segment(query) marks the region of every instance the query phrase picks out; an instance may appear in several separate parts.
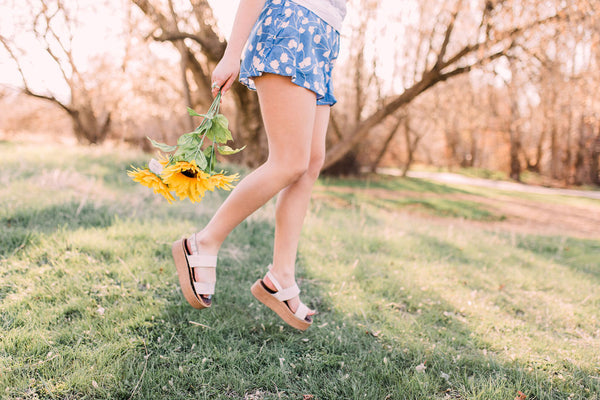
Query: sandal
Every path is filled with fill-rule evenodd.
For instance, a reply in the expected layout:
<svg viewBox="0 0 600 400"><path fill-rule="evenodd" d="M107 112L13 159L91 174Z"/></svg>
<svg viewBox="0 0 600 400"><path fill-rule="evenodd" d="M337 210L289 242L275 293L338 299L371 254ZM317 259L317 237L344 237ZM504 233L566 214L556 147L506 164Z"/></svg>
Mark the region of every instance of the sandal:
<svg viewBox="0 0 600 400"><path fill-rule="evenodd" d="M215 291L217 256L203 255L197 254L196 238L194 233L189 239L182 239L173 243L172 248L172 253L177 271L182 292L184 297L191 306L198 309L209 308L212 303L211 298ZM194 281L194 269L199 269L199 274L200 281ZM191 254L186 247L189 242Z"/></svg>
<svg viewBox="0 0 600 400"><path fill-rule="evenodd" d="M272 290L266 286L262 279L257 280L250 289L255 298L271 309L288 324L294 328L304 331L313 323L312 317L307 315L309 311L308 307L301 301L295 313L290 309L287 301L299 295L300 290L295 282L293 286L283 289L281 285L269 271L266 275L277 289L277 291Z"/></svg>

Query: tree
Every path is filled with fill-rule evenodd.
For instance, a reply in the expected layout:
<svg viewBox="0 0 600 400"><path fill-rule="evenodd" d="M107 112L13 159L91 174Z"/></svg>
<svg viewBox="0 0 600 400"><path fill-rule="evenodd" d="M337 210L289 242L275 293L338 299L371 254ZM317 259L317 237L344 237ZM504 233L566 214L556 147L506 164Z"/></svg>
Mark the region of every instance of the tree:
<svg viewBox="0 0 600 400"><path fill-rule="evenodd" d="M77 23L73 10L59 0L28 0L24 8L31 10L32 14L25 29L27 33L31 34L44 53L52 60L69 92L68 99L61 99L59 95L48 91L38 91L32 87L30 81L33 73L28 73L24 67L24 60L28 56L26 46L21 43L17 34L9 37L0 34L0 43L14 62L21 78L23 87L23 93L33 97L49 101L63 109L71 117L74 133L78 140L85 143L100 143L106 138L111 122L111 113L95 102L85 76L80 70L76 62L73 47L74 29Z"/></svg>
<svg viewBox="0 0 600 400"><path fill-rule="evenodd" d="M219 34L211 6L206 0L192 0L178 3L181 9L176 9L172 1L150 0L131 0L152 22L153 26L150 36L153 40L173 43L181 57L182 76L183 86L188 87L188 73L190 74L195 85L195 93L190 95L191 106L207 107L212 100L210 75L212 70L223 54L227 43ZM261 119L257 95L246 88L237 81L231 91L236 106L232 129L235 133L236 141L246 146L246 150L233 157L244 165L255 166L262 162L266 156L267 149L265 143L264 127Z"/></svg>
<svg viewBox="0 0 600 400"><path fill-rule="evenodd" d="M530 6L530 11L514 19L513 23L507 26L503 21L505 17L513 12L513 1L479 1L478 24L472 24L474 15L469 12L471 4L458 0L448 6L446 2L420 1L420 12L424 15L433 11L434 15L429 19L435 21L423 37L429 37L426 41L419 40L410 59L414 70L414 80L407 83L403 92L394 96L387 96L390 100L360 120L336 143L327 152L325 167L329 168L339 161L356 147L358 143L366 139L374 128L383 122L387 117L408 104L432 87L453 77L464 74L506 55L525 34L547 24L575 15L578 11L559 4L548 8L546 3L542 6L533 1L522 1L519 9L526 10ZM454 33L457 25L461 25L461 33L471 33L460 37ZM544 7L552 12L543 12Z"/></svg>

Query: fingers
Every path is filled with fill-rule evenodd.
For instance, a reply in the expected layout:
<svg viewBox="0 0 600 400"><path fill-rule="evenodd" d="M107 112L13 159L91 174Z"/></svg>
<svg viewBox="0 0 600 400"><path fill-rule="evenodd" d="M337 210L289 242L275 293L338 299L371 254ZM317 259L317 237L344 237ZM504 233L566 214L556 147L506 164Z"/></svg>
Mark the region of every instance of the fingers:
<svg viewBox="0 0 600 400"><path fill-rule="evenodd" d="M240 69L239 60L235 60L226 57L219 62L212 73L211 88L211 92L215 97L220 90L224 95L229 90L237 78Z"/></svg>
<svg viewBox="0 0 600 400"><path fill-rule="evenodd" d="M211 86L211 90L213 97L216 96L219 91L221 91L223 95L224 94L229 90L235 81L236 80L236 76L235 75L231 75L226 79L222 80L216 79L213 75L213 80Z"/></svg>
<svg viewBox="0 0 600 400"><path fill-rule="evenodd" d="M221 84L214 80L211 86L211 92L214 98L216 96L221 89Z"/></svg>
<svg viewBox="0 0 600 400"><path fill-rule="evenodd" d="M221 89L223 93L223 94L227 92L230 89L234 82L235 82L236 78L235 76L231 76L225 83L222 87Z"/></svg>

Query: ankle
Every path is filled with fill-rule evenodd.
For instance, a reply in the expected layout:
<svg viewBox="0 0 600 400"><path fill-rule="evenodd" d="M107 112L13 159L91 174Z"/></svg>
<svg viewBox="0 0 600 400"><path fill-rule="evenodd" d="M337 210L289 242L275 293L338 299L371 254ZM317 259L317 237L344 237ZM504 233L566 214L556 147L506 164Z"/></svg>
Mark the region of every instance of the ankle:
<svg viewBox="0 0 600 400"><path fill-rule="evenodd" d="M197 251L201 254L212 255L217 255L222 244L214 241L215 240L210 240L210 237L202 231L201 231L193 235L188 239L192 240L195 239Z"/></svg>
<svg viewBox="0 0 600 400"><path fill-rule="evenodd" d="M271 275L273 276L282 287L282 288L286 288L292 286L295 282L295 276L293 271L282 270L272 267L270 270Z"/></svg>

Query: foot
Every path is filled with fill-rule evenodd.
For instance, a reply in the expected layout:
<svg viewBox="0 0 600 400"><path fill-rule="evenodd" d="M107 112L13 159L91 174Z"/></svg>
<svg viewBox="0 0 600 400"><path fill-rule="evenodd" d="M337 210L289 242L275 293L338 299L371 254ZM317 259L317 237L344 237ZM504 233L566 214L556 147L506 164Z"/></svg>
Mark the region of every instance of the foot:
<svg viewBox="0 0 600 400"><path fill-rule="evenodd" d="M192 237L188 238L185 242L186 251L191 255L193 254L200 255L216 255L218 252L218 248L216 251L210 250L202 244L201 240L197 239L199 235L192 235ZM211 304L212 295L202 294L199 293L199 295L207 305ZM197 269L194 269L194 273L193 280L197 282L201 280L198 275L201 272ZM191 242L195 236L196 240L196 246L197 252L193 253Z"/></svg>
<svg viewBox="0 0 600 400"><path fill-rule="evenodd" d="M299 296L295 296L285 302L292 313L296 312L300 304L300 300ZM263 281L264 285L269 289L274 292L278 291L275 286L268 276L264 276ZM310 317L316 314L316 311L311 309L307 314L307 317ZM285 285L284 283L284 288L291 285Z"/></svg>

